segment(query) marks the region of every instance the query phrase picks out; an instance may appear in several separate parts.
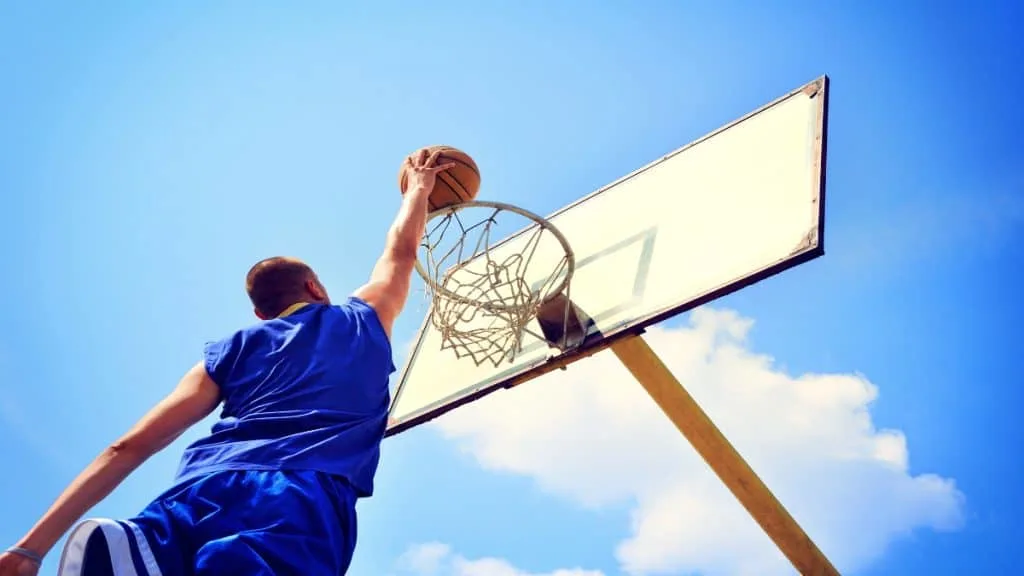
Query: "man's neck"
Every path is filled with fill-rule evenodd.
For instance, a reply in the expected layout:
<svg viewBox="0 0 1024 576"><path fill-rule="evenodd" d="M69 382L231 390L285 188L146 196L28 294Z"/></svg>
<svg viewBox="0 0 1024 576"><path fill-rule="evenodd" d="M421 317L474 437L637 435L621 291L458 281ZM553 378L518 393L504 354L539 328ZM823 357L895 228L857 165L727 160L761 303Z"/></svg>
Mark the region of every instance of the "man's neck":
<svg viewBox="0 0 1024 576"><path fill-rule="evenodd" d="M282 318L290 315L296 312L310 303L307 302L298 302L293 304L280 313L276 318Z"/></svg>

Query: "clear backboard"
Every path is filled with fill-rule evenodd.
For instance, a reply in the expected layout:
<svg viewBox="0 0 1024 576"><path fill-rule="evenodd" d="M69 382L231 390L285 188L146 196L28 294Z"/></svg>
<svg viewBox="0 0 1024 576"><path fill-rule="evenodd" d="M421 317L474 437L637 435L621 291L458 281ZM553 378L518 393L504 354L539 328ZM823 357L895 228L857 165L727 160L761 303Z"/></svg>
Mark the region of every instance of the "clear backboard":
<svg viewBox="0 0 1024 576"><path fill-rule="evenodd" d="M547 217L564 236L574 252L575 272L571 284L571 298L593 321L590 336L582 346L562 352L538 337L538 326L524 333L520 348L505 362L478 364L442 347L441 335L429 320L424 322L395 388L389 415L388 435L396 434L496 390L513 386L602 349L614 341L823 254L825 163L828 79L824 76L614 182ZM514 254L529 235L519 232L497 248ZM564 253L540 250L536 258L557 263Z"/></svg>

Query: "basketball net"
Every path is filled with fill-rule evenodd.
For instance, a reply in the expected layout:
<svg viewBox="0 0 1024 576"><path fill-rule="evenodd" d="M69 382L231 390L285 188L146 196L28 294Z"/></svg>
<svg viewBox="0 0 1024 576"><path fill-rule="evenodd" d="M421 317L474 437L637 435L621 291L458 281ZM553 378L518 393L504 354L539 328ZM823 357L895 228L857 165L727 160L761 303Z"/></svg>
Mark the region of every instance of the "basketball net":
<svg viewBox="0 0 1024 576"><path fill-rule="evenodd" d="M417 261L417 269L426 282L431 302L430 321L440 334L442 350L451 349L459 358L468 357L478 366L486 362L497 366L513 360L520 349L527 324L534 319L540 306L567 289L574 269L573 253L563 235L547 220L517 207L495 202L474 201L440 209L430 214L423 242L424 262ZM517 216L530 220L530 225L509 237L494 241L495 228L505 226Z"/></svg>

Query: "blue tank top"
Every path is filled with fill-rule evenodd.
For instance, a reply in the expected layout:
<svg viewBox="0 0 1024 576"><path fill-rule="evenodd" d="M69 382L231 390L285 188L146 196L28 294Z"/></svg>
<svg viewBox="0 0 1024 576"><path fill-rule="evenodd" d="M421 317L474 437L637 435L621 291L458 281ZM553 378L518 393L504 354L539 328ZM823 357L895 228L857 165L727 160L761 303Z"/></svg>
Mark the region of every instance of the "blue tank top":
<svg viewBox="0 0 1024 576"><path fill-rule="evenodd" d="M223 410L209 435L191 444L185 451L176 477L179 483L200 475L227 470L312 470L344 477L361 497L371 496L385 427L389 402L388 378L394 371L390 342L374 310L362 300L350 296L342 305L299 304L278 317L244 329L225 339L207 344L204 351L206 371L222 390Z"/></svg>

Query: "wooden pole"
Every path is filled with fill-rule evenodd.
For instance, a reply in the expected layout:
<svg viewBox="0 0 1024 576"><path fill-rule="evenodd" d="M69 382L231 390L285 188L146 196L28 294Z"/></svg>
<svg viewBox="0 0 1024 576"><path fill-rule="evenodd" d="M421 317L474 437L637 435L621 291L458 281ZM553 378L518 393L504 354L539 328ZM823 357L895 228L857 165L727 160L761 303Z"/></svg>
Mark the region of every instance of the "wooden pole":
<svg viewBox="0 0 1024 576"><path fill-rule="evenodd" d="M618 341L611 346L612 350L676 427L690 442L696 450L800 573L806 576L838 576L838 572L825 556L771 492L641 336L634 336Z"/></svg>

